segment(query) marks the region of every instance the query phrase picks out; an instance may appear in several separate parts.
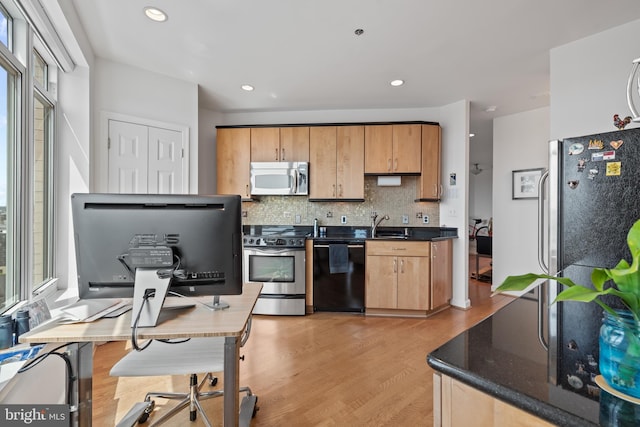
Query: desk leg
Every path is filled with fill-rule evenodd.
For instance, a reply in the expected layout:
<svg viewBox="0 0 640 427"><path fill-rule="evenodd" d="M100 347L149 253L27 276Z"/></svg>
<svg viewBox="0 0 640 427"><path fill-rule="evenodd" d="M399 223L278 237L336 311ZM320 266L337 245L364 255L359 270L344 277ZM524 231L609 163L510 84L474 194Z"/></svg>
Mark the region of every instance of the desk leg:
<svg viewBox="0 0 640 427"><path fill-rule="evenodd" d="M224 393L223 412L223 422L224 427L237 427L239 423L239 337L226 337L224 349L224 384L223 389Z"/></svg>
<svg viewBox="0 0 640 427"><path fill-rule="evenodd" d="M77 379L72 385L73 389L71 406L76 410L71 413L72 426L91 426L92 420L92 373L93 343L74 343L67 348L71 353L70 359L72 364L73 372Z"/></svg>

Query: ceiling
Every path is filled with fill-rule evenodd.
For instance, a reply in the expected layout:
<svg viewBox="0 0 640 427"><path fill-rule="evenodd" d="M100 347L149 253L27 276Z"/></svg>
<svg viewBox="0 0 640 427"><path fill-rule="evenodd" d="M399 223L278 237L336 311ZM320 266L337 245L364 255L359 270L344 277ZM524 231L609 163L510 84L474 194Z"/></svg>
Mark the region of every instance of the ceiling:
<svg viewBox="0 0 640 427"><path fill-rule="evenodd" d="M549 49L640 18L640 2L636 0L489 0L481 1L459 0L202 0L72 0L96 56L199 84L199 107L222 112L437 107L464 99L471 101L471 131L495 117L549 105ZM156 6L167 13L169 19L163 23L152 22L143 15L143 6ZM404 79L405 85L398 87L390 86L391 79ZM240 89L244 83L256 87L251 93ZM629 64L640 52L629 49ZM491 106L497 107L494 112L484 111ZM356 29L364 30L360 36L355 34Z"/></svg>

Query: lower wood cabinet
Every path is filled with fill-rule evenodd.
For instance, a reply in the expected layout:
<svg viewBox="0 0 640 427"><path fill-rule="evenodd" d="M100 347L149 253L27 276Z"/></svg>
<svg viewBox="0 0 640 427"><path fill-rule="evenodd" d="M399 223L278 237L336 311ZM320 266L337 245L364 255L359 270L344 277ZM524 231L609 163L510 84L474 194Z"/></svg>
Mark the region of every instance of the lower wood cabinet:
<svg viewBox="0 0 640 427"><path fill-rule="evenodd" d="M434 373L433 380L433 427L466 427L470 426L479 427L544 427L553 425L527 412L493 397L481 391L440 373Z"/></svg>
<svg viewBox="0 0 640 427"><path fill-rule="evenodd" d="M425 315L430 311L447 305L451 297L451 239L437 242L421 241L367 240L366 247L365 304L367 314ZM433 257L438 257L435 263Z"/></svg>

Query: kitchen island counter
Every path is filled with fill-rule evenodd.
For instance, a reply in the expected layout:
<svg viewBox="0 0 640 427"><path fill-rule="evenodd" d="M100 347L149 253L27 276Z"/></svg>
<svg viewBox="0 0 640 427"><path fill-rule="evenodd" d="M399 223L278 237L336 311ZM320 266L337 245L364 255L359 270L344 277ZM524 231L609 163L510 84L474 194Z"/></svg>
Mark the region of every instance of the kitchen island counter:
<svg viewBox="0 0 640 427"><path fill-rule="evenodd" d="M554 425L563 426L640 425L639 411L637 406L617 398L599 389L590 389L585 393L587 380L581 394L571 390L563 389L549 381L548 364L558 362L549 359L538 341L537 326L524 324L525 312L535 312L536 301L523 298L518 298L490 317L464 332L426 356L428 364L440 374L479 391L491 398L496 399ZM438 399L434 389L434 414L441 412L438 406L446 398ZM618 416L630 420L630 424L620 423ZM442 414L443 418L451 419L447 415Z"/></svg>

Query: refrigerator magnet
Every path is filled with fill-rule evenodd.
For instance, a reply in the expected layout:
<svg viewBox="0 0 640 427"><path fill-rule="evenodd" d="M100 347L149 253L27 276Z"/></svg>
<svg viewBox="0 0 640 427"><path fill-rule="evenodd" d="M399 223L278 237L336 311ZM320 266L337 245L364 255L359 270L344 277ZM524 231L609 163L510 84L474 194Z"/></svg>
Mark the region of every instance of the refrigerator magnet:
<svg viewBox="0 0 640 427"><path fill-rule="evenodd" d="M584 150L584 145L580 143L574 143L569 146L568 153L570 155L574 155L581 154Z"/></svg>
<svg viewBox="0 0 640 427"><path fill-rule="evenodd" d="M603 155L603 160L614 160L615 158L615 151L611 150L612 151L606 151L602 153Z"/></svg>
<svg viewBox="0 0 640 427"><path fill-rule="evenodd" d="M589 171L588 179L593 180L595 177L599 172L597 168L591 168Z"/></svg>
<svg viewBox="0 0 640 427"><path fill-rule="evenodd" d="M604 148L604 144L602 140L590 140L589 142L588 149L591 150L600 150Z"/></svg>
<svg viewBox="0 0 640 427"><path fill-rule="evenodd" d="M580 158L582 159L579 159L577 168L578 172L583 172L586 166L586 161L588 160L584 158Z"/></svg>
<svg viewBox="0 0 640 427"><path fill-rule="evenodd" d="M621 175L621 162L608 162L606 166L606 176L617 176Z"/></svg>
<svg viewBox="0 0 640 427"><path fill-rule="evenodd" d="M570 189L574 189L577 188L578 184L579 184L579 180L571 180L567 182Z"/></svg>
<svg viewBox="0 0 640 427"><path fill-rule="evenodd" d="M591 161L596 162L603 161L604 159L604 153L602 152L598 152L596 153L592 153L591 157Z"/></svg>
<svg viewBox="0 0 640 427"><path fill-rule="evenodd" d="M615 141L610 141L610 146L616 150L625 142L622 140L617 140Z"/></svg>

